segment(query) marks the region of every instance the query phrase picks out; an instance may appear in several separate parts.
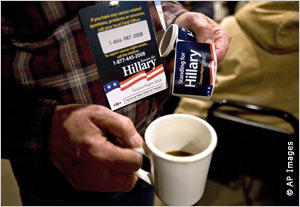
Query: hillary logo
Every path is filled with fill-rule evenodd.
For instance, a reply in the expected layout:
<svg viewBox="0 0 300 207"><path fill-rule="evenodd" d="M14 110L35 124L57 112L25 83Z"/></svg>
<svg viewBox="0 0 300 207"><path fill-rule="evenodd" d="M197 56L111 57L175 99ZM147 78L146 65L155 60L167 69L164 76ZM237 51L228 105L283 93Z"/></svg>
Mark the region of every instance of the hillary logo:
<svg viewBox="0 0 300 207"><path fill-rule="evenodd" d="M115 89L120 89L117 91L123 91L135 85L142 83L142 84L147 82L160 75L160 74L164 74L164 69L162 64L154 68L148 72L147 73L143 70L137 73L123 81L120 82L116 80L111 81L105 84L104 87L105 93L108 93L112 91L115 91Z"/></svg>
<svg viewBox="0 0 300 207"><path fill-rule="evenodd" d="M125 76L131 75L140 71L155 67L156 59L155 57L154 59L148 60L150 61L143 62L139 61L129 65L122 67L124 73L124 77L127 77Z"/></svg>

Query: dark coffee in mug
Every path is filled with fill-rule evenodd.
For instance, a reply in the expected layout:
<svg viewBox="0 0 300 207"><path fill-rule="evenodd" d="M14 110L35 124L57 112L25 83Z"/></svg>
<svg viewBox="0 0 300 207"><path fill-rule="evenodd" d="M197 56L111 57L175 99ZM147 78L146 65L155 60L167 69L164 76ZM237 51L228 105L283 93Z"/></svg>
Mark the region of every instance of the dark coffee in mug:
<svg viewBox="0 0 300 207"><path fill-rule="evenodd" d="M192 156L193 154L189 152L178 150L174 151L170 151L165 153L167 154L177 156Z"/></svg>

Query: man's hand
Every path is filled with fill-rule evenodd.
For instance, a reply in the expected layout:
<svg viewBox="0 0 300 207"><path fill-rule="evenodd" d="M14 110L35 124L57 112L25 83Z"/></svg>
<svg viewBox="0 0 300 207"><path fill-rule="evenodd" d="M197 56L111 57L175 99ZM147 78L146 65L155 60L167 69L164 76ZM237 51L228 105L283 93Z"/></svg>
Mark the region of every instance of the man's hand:
<svg viewBox="0 0 300 207"><path fill-rule="evenodd" d="M192 31L196 34L196 38L197 42L202 43L214 43L215 45L217 58L218 62L221 62L224 58L227 52L231 38L231 37L228 32L210 18L200 13L194 12L187 12L182 14L175 20L175 24L177 24L182 27L186 28Z"/></svg>
<svg viewBox="0 0 300 207"><path fill-rule="evenodd" d="M96 105L79 105L75 105L57 106L53 117L49 141L49 155L52 162L68 179L75 189L80 190L108 192L117 191L130 191L135 185L137 178L134 174L142 165L142 155L128 148L139 147L143 145L143 139L137 132L131 120L102 106ZM111 143L106 137L108 133L117 137L126 148L122 148Z"/></svg>

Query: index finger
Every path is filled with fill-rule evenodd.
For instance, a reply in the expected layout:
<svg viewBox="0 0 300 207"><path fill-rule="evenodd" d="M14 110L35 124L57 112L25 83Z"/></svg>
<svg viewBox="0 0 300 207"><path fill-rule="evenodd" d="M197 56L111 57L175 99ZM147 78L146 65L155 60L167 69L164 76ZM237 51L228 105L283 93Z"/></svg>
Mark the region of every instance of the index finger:
<svg viewBox="0 0 300 207"><path fill-rule="evenodd" d="M138 170L141 166L142 164L142 155L132 150L133 149L123 148L117 146L108 141L103 142L102 139L98 138L99 142L95 141L93 145L90 146L89 151L93 156L95 158L98 160L102 161L104 159L108 161L108 167L112 170L116 172L134 172Z"/></svg>
<svg viewBox="0 0 300 207"><path fill-rule="evenodd" d="M221 27L219 26L215 31L215 45L216 53L218 61L219 62L220 62L224 59L227 52L229 48L230 40L231 42L231 37L228 32Z"/></svg>
<svg viewBox="0 0 300 207"><path fill-rule="evenodd" d="M107 108L103 107L99 107L91 116L91 121L101 129L105 131L107 131L117 137L125 143L128 147L132 147L133 148L142 146L144 141L135 128L132 121L128 118L122 115L112 111Z"/></svg>
<svg viewBox="0 0 300 207"><path fill-rule="evenodd" d="M207 16L207 21L213 26L214 34L214 41L218 62L220 62L224 59L226 54L228 50L231 39L231 37L229 33L221 26L218 24L213 20L208 17Z"/></svg>

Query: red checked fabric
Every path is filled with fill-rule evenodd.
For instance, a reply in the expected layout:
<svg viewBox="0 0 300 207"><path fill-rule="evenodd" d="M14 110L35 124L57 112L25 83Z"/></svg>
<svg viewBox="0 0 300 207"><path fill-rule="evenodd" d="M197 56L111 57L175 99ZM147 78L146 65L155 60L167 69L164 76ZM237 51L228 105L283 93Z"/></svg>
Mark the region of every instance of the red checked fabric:
<svg viewBox="0 0 300 207"><path fill-rule="evenodd" d="M47 1L43 2L3 2L2 7L1 29L2 35L1 56L2 60L1 67L2 107L2 158L8 158L26 156L37 156L46 150L47 137L52 113L57 104L93 104L108 105L96 67L78 16L78 10L96 2L67 2ZM139 132L142 133L148 123L158 116L164 102L168 96L170 90L166 90L118 110L117 112L129 117L134 123ZM167 25L171 24L177 16L185 11L179 3L162 2L163 8ZM161 39L163 31L154 5L152 1L149 6L157 40Z"/></svg>

